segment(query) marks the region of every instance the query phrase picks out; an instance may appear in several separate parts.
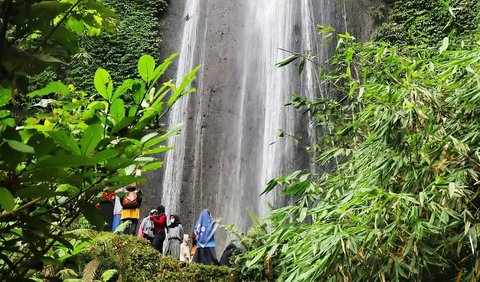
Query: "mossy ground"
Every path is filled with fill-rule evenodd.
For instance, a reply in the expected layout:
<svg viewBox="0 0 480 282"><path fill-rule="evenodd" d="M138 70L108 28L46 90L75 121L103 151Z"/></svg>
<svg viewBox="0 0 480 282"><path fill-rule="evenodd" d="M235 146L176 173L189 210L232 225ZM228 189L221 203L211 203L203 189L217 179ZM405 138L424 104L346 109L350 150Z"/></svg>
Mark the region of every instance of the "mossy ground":
<svg viewBox="0 0 480 282"><path fill-rule="evenodd" d="M105 236L105 240L100 240L87 251L77 256L70 262L72 270L75 269L80 273L84 272L86 264L97 257L101 262L98 274L108 269L117 269L119 274L108 281L126 281L130 282L143 281L237 281L236 276L231 269L224 267L202 265L194 263L186 264L169 256L164 255L152 248L147 240L137 238L137 237L125 235L114 235L110 236Z"/></svg>

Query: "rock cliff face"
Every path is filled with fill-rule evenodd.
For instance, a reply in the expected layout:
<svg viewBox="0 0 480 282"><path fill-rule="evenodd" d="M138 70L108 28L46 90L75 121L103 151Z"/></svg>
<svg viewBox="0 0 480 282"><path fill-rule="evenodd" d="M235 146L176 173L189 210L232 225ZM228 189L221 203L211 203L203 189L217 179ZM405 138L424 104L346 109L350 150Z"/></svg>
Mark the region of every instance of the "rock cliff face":
<svg viewBox="0 0 480 282"><path fill-rule="evenodd" d="M309 128L306 118L283 104L290 102L290 95L293 91L312 97L331 94L320 88L316 68L308 64L300 77L295 64L279 69L274 64L289 56L287 52L281 50L301 51L310 50L319 55L318 60L322 62L328 59L334 50L335 44L322 45L322 38L316 34L314 26L318 24L329 25L342 32L347 31L360 40L368 39L376 24L370 14L380 4L379 0L175 0L170 2L169 12L162 20L161 31L165 40L161 55L166 57L173 52L181 52L176 73L170 73L171 78L178 81L197 64L202 66L195 84L197 92L183 99L176 104L166 123L173 125L180 122L184 124L182 134L171 141L176 148L165 156L166 163L163 172L148 175L150 182L143 187L145 194L144 207L145 211L163 202L169 213L179 213L187 233L191 230L198 214L204 208L209 208L213 217L222 217L222 224L236 224L244 233L250 224L249 210L260 216L268 215L267 202L275 206L284 205L285 201L278 192L259 197L268 180L297 169L308 168L309 160L303 149L318 133ZM287 137L279 138L280 129L284 131ZM294 134L297 139L289 137Z"/></svg>

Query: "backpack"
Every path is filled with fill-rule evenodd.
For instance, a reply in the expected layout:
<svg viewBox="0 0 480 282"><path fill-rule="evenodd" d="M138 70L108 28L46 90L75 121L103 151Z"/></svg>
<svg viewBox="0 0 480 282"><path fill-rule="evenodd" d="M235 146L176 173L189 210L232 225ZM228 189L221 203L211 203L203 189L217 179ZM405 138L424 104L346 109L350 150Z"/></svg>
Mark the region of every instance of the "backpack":
<svg viewBox="0 0 480 282"><path fill-rule="evenodd" d="M130 192L122 198L122 207L125 209L132 209L139 208L140 206L140 205L137 192L133 192L134 198L132 199L128 197L132 192Z"/></svg>
<svg viewBox="0 0 480 282"><path fill-rule="evenodd" d="M145 221L143 225L143 229L142 230L145 236L146 235L147 235L152 238L154 237L153 228L154 228L154 224L153 219L152 221L150 217L148 217L144 219Z"/></svg>

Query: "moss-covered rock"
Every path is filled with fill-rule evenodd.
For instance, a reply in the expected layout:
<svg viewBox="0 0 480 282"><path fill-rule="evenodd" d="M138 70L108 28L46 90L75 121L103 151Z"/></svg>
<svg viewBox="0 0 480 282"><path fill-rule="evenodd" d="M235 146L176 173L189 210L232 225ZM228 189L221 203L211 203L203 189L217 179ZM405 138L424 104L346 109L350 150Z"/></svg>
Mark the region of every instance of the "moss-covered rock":
<svg viewBox="0 0 480 282"><path fill-rule="evenodd" d="M109 269L114 269L118 270L118 274L113 278L113 281L126 281L130 282L143 281L236 281L234 273L231 269L224 267L210 266L193 263L187 264L183 263L178 260L160 253L151 247L149 241L132 236L124 235L117 236L112 234L92 245L88 251L76 256L70 261L71 267L79 273L84 272L86 265L94 259L100 260L100 269L96 272L101 273Z"/></svg>

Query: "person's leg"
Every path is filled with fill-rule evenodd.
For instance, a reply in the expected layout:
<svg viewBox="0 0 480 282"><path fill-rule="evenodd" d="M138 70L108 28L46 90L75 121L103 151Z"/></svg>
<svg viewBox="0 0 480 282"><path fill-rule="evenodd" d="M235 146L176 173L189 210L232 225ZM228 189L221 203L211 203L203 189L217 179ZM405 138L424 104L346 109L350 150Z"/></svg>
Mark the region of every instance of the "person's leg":
<svg viewBox="0 0 480 282"><path fill-rule="evenodd" d="M130 229L130 233L128 234L132 235L136 235L137 231L138 221L138 219L130 219L132 223L131 222Z"/></svg>
<svg viewBox="0 0 480 282"><path fill-rule="evenodd" d="M163 253L163 247L165 239L166 236L164 232L160 232L159 235L160 240L159 245L157 250Z"/></svg>
<svg viewBox="0 0 480 282"><path fill-rule="evenodd" d="M163 252L163 244L165 237L165 233L163 232L159 232L161 233L156 233L154 236L152 244L153 247L160 252Z"/></svg>
<svg viewBox="0 0 480 282"><path fill-rule="evenodd" d="M104 226L103 231L111 231L112 229L113 217L113 213L114 203L109 201L107 202L101 202L100 205L100 210L104 218L106 225Z"/></svg>
<svg viewBox="0 0 480 282"><path fill-rule="evenodd" d="M130 224L125 228L124 233L124 234L128 235L132 235L132 234L134 235L135 234L131 231L136 229L136 224L134 227L134 221L135 219L128 218L124 218L122 221L122 224L128 221L130 221ZM132 228L135 227L135 229Z"/></svg>
<svg viewBox="0 0 480 282"><path fill-rule="evenodd" d="M121 215L120 214L116 214L115 216L114 214L113 220L112 231L113 233L116 229L121 223L121 218L120 220ZM123 233L118 233L121 234Z"/></svg>
<svg viewBox="0 0 480 282"><path fill-rule="evenodd" d="M209 249L208 247L212 263L215 265L220 265L217 259L216 254L215 247L210 247Z"/></svg>

